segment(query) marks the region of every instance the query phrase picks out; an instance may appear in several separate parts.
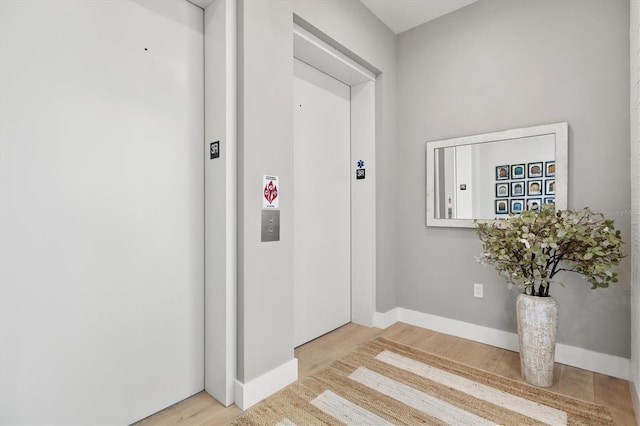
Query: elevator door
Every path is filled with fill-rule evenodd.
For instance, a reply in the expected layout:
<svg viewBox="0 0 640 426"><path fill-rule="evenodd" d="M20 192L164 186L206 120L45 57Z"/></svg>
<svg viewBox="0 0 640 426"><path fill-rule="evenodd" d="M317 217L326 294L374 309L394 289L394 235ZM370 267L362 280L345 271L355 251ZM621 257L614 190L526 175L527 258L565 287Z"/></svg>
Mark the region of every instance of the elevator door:
<svg viewBox="0 0 640 426"><path fill-rule="evenodd" d="M294 260L295 314L294 337L296 347L351 321L351 248L350 205L351 201L350 182L350 87L296 59L294 63Z"/></svg>

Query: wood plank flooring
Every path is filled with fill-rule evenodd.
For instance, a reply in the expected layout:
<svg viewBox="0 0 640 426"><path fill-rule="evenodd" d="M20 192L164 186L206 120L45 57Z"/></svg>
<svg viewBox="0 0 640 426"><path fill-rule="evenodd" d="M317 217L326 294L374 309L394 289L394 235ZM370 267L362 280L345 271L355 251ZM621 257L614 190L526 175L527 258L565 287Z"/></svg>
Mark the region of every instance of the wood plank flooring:
<svg viewBox="0 0 640 426"><path fill-rule="evenodd" d="M352 350L357 346L376 337L382 337L433 353L517 380L523 381L520 375L520 361L517 353L402 323L398 323L384 330L349 324L302 346L295 350L295 355L298 360L300 378L313 374ZM624 380L556 363L554 384L549 390L576 398L605 405L612 413L615 425L621 426L637 425L629 389L629 383ZM228 425L241 411L235 405L224 407L203 391L138 423L140 425Z"/></svg>

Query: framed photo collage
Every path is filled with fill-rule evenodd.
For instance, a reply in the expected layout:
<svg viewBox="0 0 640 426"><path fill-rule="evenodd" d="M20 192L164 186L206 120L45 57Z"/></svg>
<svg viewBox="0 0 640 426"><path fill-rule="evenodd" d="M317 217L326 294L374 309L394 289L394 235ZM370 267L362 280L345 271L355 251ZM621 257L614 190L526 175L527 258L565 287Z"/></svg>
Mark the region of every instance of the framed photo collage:
<svg viewBox="0 0 640 426"><path fill-rule="evenodd" d="M555 200L555 161L547 161L496 166L495 182L495 215L519 214L524 210L538 210L542 204L553 204Z"/></svg>

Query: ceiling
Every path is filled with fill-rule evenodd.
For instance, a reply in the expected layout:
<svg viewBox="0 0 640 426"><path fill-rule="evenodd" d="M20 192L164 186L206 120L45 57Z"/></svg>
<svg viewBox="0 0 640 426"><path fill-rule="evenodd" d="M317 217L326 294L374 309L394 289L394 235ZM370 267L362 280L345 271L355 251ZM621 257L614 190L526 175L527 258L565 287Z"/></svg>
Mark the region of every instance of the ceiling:
<svg viewBox="0 0 640 426"><path fill-rule="evenodd" d="M396 34L398 34L475 2L476 0L359 0Z"/></svg>
<svg viewBox="0 0 640 426"><path fill-rule="evenodd" d="M468 5L478 0L359 0L396 34L400 33ZM213 0L188 0L204 9L211 4Z"/></svg>

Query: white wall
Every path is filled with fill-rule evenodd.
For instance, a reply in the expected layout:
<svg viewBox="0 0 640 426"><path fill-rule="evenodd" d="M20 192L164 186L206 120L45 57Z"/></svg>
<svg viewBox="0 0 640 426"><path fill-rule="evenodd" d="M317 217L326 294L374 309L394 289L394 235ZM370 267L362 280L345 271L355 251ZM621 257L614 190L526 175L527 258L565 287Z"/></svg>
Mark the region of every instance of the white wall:
<svg viewBox="0 0 640 426"><path fill-rule="evenodd" d="M442 173L444 177L444 193L441 198L444 205L444 218L455 218L456 196L456 177L457 167L456 156L457 158L456 148L449 148L444 150L444 158L443 165L444 173Z"/></svg>
<svg viewBox="0 0 640 426"><path fill-rule="evenodd" d="M555 135L545 135L510 142L508 147L503 146L504 141L474 145L474 158L475 162L474 173L474 181L476 188L474 203L474 210L479 218L491 218L496 217L495 210L495 183L511 183L517 180L495 181L496 167L502 165L524 164L526 171L527 163L534 162L544 162L553 160L555 156ZM510 198L526 199L526 183L528 179L521 179L522 183L525 189L522 196L516 196L510 195ZM534 198L544 198L543 194ZM545 177L539 179L544 183Z"/></svg>
<svg viewBox="0 0 640 426"><path fill-rule="evenodd" d="M473 203L475 192L472 178L474 170L472 146L460 146L455 148L456 165L455 169L456 177L454 190L455 192L456 209L454 217L459 218L465 218L484 217L482 216L473 216L474 207ZM459 187L465 183L466 189L463 190Z"/></svg>
<svg viewBox="0 0 640 426"><path fill-rule="evenodd" d="M237 364L236 338L237 274L237 196L236 177L237 171L236 108L236 0L215 0L204 11L205 48L205 142L203 148L205 159L205 390L219 401L226 405L233 403ZM220 158L210 159L210 142L220 141Z"/></svg>
<svg viewBox="0 0 640 426"><path fill-rule="evenodd" d="M202 162L203 112L203 49L202 10L185 1L0 1L0 248L0 424L129 424L203 389L203 169Z"/></svg>
<svg viewBox="0 0 640 426"><path fill-rule="evenodd" d="M631 282L631 395L635 407L636 418L640 418L640 401L638 392L640 388L640 244L640 0L630 0L630 112L631 116L630 125L631 167L631 242L630 246L631 252L632 273Z"/></svg>

